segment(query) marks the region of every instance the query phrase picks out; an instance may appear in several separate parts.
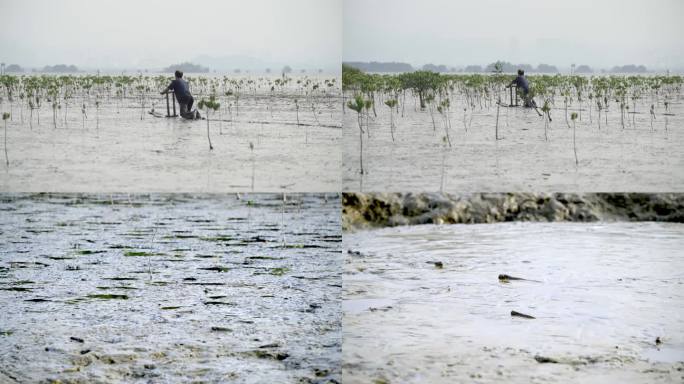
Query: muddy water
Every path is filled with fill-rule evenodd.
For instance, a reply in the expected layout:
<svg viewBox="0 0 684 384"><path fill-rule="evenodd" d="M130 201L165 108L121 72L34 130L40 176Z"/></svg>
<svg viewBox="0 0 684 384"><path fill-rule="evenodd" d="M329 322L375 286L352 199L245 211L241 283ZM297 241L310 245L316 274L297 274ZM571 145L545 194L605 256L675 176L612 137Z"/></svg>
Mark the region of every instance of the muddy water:
<svg viewBox="0 0 684 384"><path fill-rule="evenodd" d="M346 255L343 308L343 375L347 383L380 382L410 383L431 382L504 382L508 383L577 382L681 382L684 377L684 253L684 226L680 224L637 223L584 224L568 223L507 223L501 224L402 227L344 234L343 248L353 251ZM501 273L538 281L498 281ZM536 318L511 317L513 310ZM557 363L540 363L536 359L551 359ZM654 342L658 336L663 342L658 348ZM442 268L435 267L437 261L444 263Z"/></svg>
<svg viewBox="0 0 684 384"><path fill-rule="evenodd" d="M34 111L33 128L29 128L29 112L25 109L23 124L15 102L12 120L8 122L8 142L9 170L4 164L0 170L0 189L4 191L56 192L224 192L229 191L284 192L332 192L340 190L341 136L341 108L338 96L315 97L315 116L308 101L292 89L284 95L274 96L245 94L240 99L238 109L232 107L232 121L227 106L235 100L223 97L220 121L210 121L211 138L214 150L209 150L206 121L190 121L179 118L156 118L146 113L142 114L139 99L129 98L119 101L115 98L103 101L99 111L99 128L93 99L87 111L88 119L84 129L79 101L70 103L65 125L64 110L59 110L56 130L53 125L52 108L44 102L40 114L40 126L37 122L38 111ZM147 101L145 111L150 110L152 101L156 111L166 114L165 99L156 94L153 99ZM298 126L294 98L299 98L300 105ZM10 111L6 99L0 110ZM209 119L220 119L217 111Z"/></svg>
<svg viewBox="0 0 684 384"><path fill-rule="evenodd" d="M283 207L281 195L259 195L196 197L187 195L35 196L4 194L0 206L0 382L36 382L53 379L71 382L169 383L174 382L298 382L340 380L341 330L341 261L339 223L340 199L334 195L288 195L288 203Z"/></svg>
<svg viewBox="0 0 684 384"><path fill-rule="evenodd" d="M457 101L450 114L451 124L450 135L453 147L446 151L441 139L445 134L441 116L435 111L436 132L429 112L416 109L408 96L403 118L396 115L395 143L391 138L389 109L376 100L378 117L370 119L371 138L364 135L364 176L359 175L359 134L355 112L349 110L343 115L343 191L433 191L457 192L494 191L505 192L526 190L545 191L632 191L655 192L681 189L684 185L684 153L680 149L684 142L684 109L680 101L672 102L668 110L676 116L664 116L664 107L655 108L657 115L651 132L649 104L637 104L634 125L631 114L627 115L624 130L620 123L619 107L612 106L608 114L608 128L603 113L600 131L597 122L597 111L592 111L591 124L586 103L576 126L579 166L575 165L572 130L566 125L563 108L551 110L553 121L548 132L549 141L545 141L543 119L532 110L521 108L500 108L499 125L500 140L495 140L496 107L468 109L466 117L467 133L464 125L462 101Z"/></svg>

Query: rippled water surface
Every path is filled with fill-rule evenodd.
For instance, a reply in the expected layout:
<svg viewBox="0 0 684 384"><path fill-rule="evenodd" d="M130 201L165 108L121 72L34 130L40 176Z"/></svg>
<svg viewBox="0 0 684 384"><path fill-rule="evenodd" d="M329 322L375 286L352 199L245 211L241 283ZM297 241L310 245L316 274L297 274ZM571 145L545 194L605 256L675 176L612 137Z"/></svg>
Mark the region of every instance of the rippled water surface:
<svg viewBox="0 0 684 384"><path fill-rule="evenodd" d="M54 196L0 195L0 382L34 382L52 380L89 383L108 382L142 383L231 382L243 383L340 381L341 329L341 268L339 216L340 204L338 195L288 195L285 205L281 195L254 195L233 196L143 195Z"/></svg>
<svg viewBox="0 0 684 384"><path fill-rule="evenodd" d="M683 382L684 373L684 224L634 223L580 224L576 223L506 223L500 224L402 227L345 234L343 246L347 250L343 293L343 373L345 383L385 382L404 383L441 382L505 382L509 383L582 382ZM499 273L529 279L499 282ZM511 316L511 311L532 315L535 319Z"/></svg>

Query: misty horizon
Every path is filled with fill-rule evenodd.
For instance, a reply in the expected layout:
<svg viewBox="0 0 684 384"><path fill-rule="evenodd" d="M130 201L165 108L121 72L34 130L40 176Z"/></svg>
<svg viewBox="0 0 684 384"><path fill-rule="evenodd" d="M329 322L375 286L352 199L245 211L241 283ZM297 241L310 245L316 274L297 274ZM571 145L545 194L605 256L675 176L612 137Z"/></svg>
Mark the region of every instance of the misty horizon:
<svg viewBox="0 0 684 384"><path fill-rule="evenodd" d="M217 70L263 70L269 67L277 71L286 64L294 68L334 70L341 62L341 0L292 0L285 3L278 0L257 0L247 3L234 0L221 1L201 0L193 2L190 10L187 3L177 0L154 0L142 2L131 0L109 1L66 0L57 2L46 0L0 0L0 10L4 17L0 29L0 61L8 64L17 64L25 68L41 68L47 65L66 64L85 69L117 70L128 69L161 69L176 63L191 62ZM202 62L202 57L215 59L214 63Z"/></svg>
<svg viewBox="0 0 684 384"><path fill-rule="evenodd" d="M458 67L474 64L484 65L500 60L516 63L547 64L569 68L572 63L605 69L628 64L643 65L654 70L680 70L684 68L684 48L679 37L684 35L684 27L679 19L684 12L684 2L671 0L648 1L644 0L607 0L599 2L588 0L577 0L567 3L538 0L523 0L516 2L496 0L483 0L476 2L457 2L441 0L430 0L419 2L400 0L376 0L372 1L344 0L343 61L360 61L405 62L417 67L429 63Z"/></svg>

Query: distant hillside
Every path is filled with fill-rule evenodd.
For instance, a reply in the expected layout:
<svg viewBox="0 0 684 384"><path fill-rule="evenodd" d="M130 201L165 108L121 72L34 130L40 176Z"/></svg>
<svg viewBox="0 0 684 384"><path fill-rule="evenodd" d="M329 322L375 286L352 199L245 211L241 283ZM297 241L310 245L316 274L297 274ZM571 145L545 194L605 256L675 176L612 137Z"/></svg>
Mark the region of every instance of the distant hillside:
<svg viewBox="0 0 684 384"><path fill-rule="evenodd" d="M184 63L176 64L172 65L163 69L162 72L175 72L177 69L185 73L209 73L209 68L198 65L188 62L182 62Z"/></svg>
<svg viewBox="0 0 684 384"><path fill-rule="evenodd" d="M46 66L39 72L52 73L75 73L79 72L78 68L74 65L73 65L57 64L59 65L50 66Z"/></svg>
<svg viewBox="0 0 684 384"><path fill-rule="evenodd" d="M10 64L3 70L7 73L19 73L24 72L24 69L20 66L16 64Z"/></svg>
<svg viewBox="0 0 684 384"><path fill-rule="evenodd" d="M645 73L647 72L647 68L643 65L638 65L629 64L631 65L616 66L611 69L612 74L613 73Z"/></svg>
<svg viewBox="0 0 684 384"><path fill-rule="evenodd" d="M361 70L365 72L383 72L387 73L396 72L411 72L415 70L411 65L407 63L397 62L374 62L343 62L347 65Z"/></svg>

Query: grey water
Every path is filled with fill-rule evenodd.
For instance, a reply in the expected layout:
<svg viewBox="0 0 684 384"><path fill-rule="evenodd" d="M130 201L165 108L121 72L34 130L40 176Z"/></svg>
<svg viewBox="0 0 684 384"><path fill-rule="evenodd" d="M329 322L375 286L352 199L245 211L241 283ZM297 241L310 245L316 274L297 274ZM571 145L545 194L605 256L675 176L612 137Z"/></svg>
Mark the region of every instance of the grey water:
<svg viewBox="0 0 684 384"><path fill-rule="evenodd" d="M684 224L617 223L508 223L475 225L411 226L345 233L343 245L346 251L343 302L343 375L347 383L378 382L420 383L487 382L529 383L534 382L681 382L684 374ZM536 281L515 280L499 281L499 273ZM511 316L511 310L536 317L532 319ZM534 358L550 358L556 363L540 363Z"/></svg>

